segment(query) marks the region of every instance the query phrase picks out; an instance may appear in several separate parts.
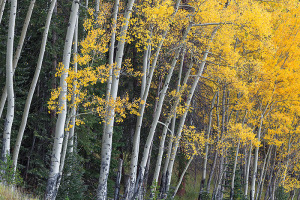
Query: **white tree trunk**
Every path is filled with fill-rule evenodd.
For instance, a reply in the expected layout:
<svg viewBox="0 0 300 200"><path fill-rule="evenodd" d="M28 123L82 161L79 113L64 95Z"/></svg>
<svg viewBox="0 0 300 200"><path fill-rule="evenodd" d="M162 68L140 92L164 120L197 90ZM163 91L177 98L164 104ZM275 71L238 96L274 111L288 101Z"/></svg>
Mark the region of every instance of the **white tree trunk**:
<svg viewBox="0 0 300 200"><path fill-rule="evenodd" d="M250 196L250 200L254 200L255 198L255 187L257 174L258 158L259 147L256 147L255 150L254 162L253 167L253 173L251 185ZM268 103L263 113L261 114L259 128L258 127L257 137L258 141L260 141L261 135L261 131L265 114L268 108L269 104L270 103Z"/></svg>
<svg viewBox="0 0 300 200"><path fill-rule="evenodd" d="M117 19L119 4L119 0L115 0L114 9L112 19L113 20L112 31L111 39L109 51L109 66L110 68L109 73L109 77L107 81L106 98L106 102L108 102L110 98L111 92L113 67L114 54L115 42L116 31L117 23ZM107 118L105 118L103 125L103 132L106 132L106 124Z"/></svg>
<svg viewBox="0 0 300 200"><path fill-rule="evenodd" d="M233 171L231 184L230 199L231 200L233 200L234 192L234 190L235 176L237 163L239 151L240 144L240 140L239 139L238 144L236 149L236 153L234 162Z"/></svg>
<svg viewBox="0 0 300 200"><path fill-rule="evenodd" d="M185 109L186 109L183 115L180 120L178 128L176 135L176 140L175 140L170 159L167 173L169 174L167 181L167 185L166 192L167 194L168 190L171 180L173 167L175 160L176 155L182 131L185 121L188 111L189 110L191 101L197 85L200 78L203 72L205 66L208 53L210 49L210 44L207 49L207 51L205 51L203 56L202 63L200 64L198 72L192 85L188 96L186 101L186 105L187 105ZM218 29L218 26L212 33L210 42L212 42L213 39Z"/></svg>
<svg viewBox="0 0 300 200"><path fill-rule="evenodd" d="M157 184L161 167L162 160L165 143L165 141L169 125L170 124L172 119L177 118L174 116L176 113L176 109L179 103L180 99L179 97L176 97L174 104L171 109L168 117L165 124L164 123L164 128L160 139L159 152L157 158L155 169L153 177L152 188L152 194L156 191L156 187L155 187ZM184 49L182 56L181 64L179 74L177 86L176 91L177 93L182 92L181 81L181 77L184 59L185 54L185 50ZM192 61L185 76L184 80L182 84L184 86L187 82L190 75L191 69L193 64ZM174 135L174 133L170 130L171 133L169 134ZM172 141L172 137L170 137L170 142Z"/></svg>
<svg viewBox="0 0 300 200"><path fill-rule="evenodd" d="M205 183L206 179L207 169L208 156L209 146L208 142L206 142L205 147L204 164L203 163L202 179L200 185L200 189L199 198L200 198L202 193L203 193L205 187L206 187ZM214 106L217 95L218 92L216 92L212 100L211 106L209 114L209 121L206 136L207 141L209 141L210 137L211 128L212 124L212 118Z"/></svg>
<svg viewBox="0 0 300 200"><path fill-rule="evenodd" d="M248 193L249 177L250 168L252 153L252 141L250 144L249 154L247 164L246 170L245 185L245 197L247 197Z"/></svg>
<svg viewBox="0 0 300 200"><path fill-rule="evenodd" d="M67 101L66 103L67 86L66 79L68 75L67 70L61 74L60 82L61 92L59 96L59 112L57 121L56 125L54 143L52 151L50 171L45 194L45 200L51 200L55 198L54 194L57 186L57 181L59 177L59 170L62 145L64 134L64 128L66 117ZM71 12L70 17L65 43L63 55L63 66L65 70L69 69L70 60L71 56L71 50L73 39L76 22L78 14L79 4L79 0L74 0L72 4Z"/></svg>
<svg viewBox="0 0 300 200"><path fill-rule="evenodd" d="M107 193L107 183L109 172L111 158L112 144L112 139L114 123L114 119L115 111L114 107L107 107L107 122L105 130L102 137L101 160L99 183L97 191L97 199L102 200L106 199ZM110 101L115 101L117 97L120 73L123 56L126 36L129 22L132 10L133 5L135 0L129 0L124 17L125 21L124 25L121 27L120 38L121 38L118 44L117 49L115 63L116 63L116 67L113 71L111 91Z"/></svg>
<svg viewBox="0 0 300 200"><path fill-rule="evenodd" d="M149 157L149 154L154 135L155 131L161 112L165 96L166 95L169 84L170 81L173 74L173 71L177 62L181 49L182 48L184 44L188 34L192 26L191 22L183 34L179 47L176 50L175 55L170 68L167 74L167 76L163 87L160 93L158 105L156 112L154 114L153 120L151 126L144 149L142 160L140 166L141 174L141 178L143 179L147 162Z"/></svg>
<svg viewBox="0 0 300 200"><path fill-rule="evenodd" d="M184 170L181 175L177 185L175 189L171 199L175 199L174 198L180 186L184 176L186 172L194 157L194 155L193 155L188 162Z"/></svg>
<svg viewBox="0 0 300 200"><path fill-rule="evenodd" d="M144 55L143 66L143 72L144 74L142 78L141 95L141 101L143 101L143 103L139 105L139 116L137 116L137 120L133 142L133 148L131 156L130 171L130 180L129 184L126 189L127 189L125 193L125 198L131 198L133 195L134 190L135 186L137 169L138 162L138 158L140 142L140 132L141 130L143 117L149 91L151 84L154 71L156 69L157 61L159 57L161 48L165 39L167 35L168 30L165 30L162 35L162 38L158 45L152 64L151 69L150 66L151 50L151 46L149 45ZM172 17L177 13L178 8L180 1L181 0L177 0L176 4L175 5L175 10Z"/></svg>
<svg viewBox="0 0 300 200"><path fill-rule="evenodd" d="M14 97L13 80L13 54L14 38L15 24L17 5L17 0L11 0L11 6L9 22L8 36L7 43L6 65L6 81L8 98L8 102L6 118L4 124L4 130L2 148L2 159L5 163L6 162L6 158L10 153L10 144L11 130L14 117L14 107L15 101Z"/></svg>
<svg viewBox="0 0 300 200"><path fill-rule="evenodd" d="M0 25L2 20L2 19L5 7L6 1L7 0L2 0L0 6ZM1 114L0 116L1 118Z"/></svg>
<svg viewBox="0 0 300 200"><path fill-rule="evenodd" d="M35 4L35 0L31 0L29 7L24 23L21 34L19 42L17 46L13 61L13 75L14 73L21 53L25 38L28 28L32 13ZM1 98L0 107L0 118L1 118L4 106L5 106L5 104L7 96L7 88L5 84Z"/></svg>
<svg viewBox="0 0 300 200"><path fill-rule="evenodd" d="M51 4L50 9L47 18L46 24L44 32L40 51L38 63L36 69L26 101L25 106L22 117L22 119L14 149L13 155L13 159L14 171L16 171L17 165L17 161L21 144L21 143L26 125L30 107L32 99L38 79L41 68L43 58L45 50L45 48L47 40L47 34L49 29L53 8L51 11ZM20 55L24 41L26 33L30 20L32 12L35 2L35 0L32 0L29 8L23 28L19 44L18 45L14 60L14 70L16 69L17 65Z"/></svg>

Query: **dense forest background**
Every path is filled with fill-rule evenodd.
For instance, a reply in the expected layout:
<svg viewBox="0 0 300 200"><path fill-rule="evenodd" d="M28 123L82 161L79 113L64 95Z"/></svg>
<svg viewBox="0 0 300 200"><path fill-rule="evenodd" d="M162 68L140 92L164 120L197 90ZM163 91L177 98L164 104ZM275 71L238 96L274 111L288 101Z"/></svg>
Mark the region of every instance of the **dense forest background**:
<svg viewBox="0 0 300 200"><path fill-rule="evenodd" d="M200 199L262 199L269 200L300 199L300 101L300 2L295 0L276 0L272 1L256 0L110 0L59 0L9 0L0 0L0 85L2 94L0 109L0 129L3 133L0 177L2 184L22 187L27 191L46 199Z"/></svg>

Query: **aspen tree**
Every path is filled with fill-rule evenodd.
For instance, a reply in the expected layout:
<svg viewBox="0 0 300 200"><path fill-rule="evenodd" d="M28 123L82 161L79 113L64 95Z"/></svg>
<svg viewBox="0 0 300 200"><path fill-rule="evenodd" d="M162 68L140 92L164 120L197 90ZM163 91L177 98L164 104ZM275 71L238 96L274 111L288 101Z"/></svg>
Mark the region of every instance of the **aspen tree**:
<svg viewBox="0 0 300 200"><path fill-rule="evenodd" d="M156 127L161 113L164 100L167 90L169 86L170 80L173 74L173 71L177 62L181 49L182 48L184 44L188 34L192 26L192 23L190 23L184 32L180 42L179 46L176 50L174 58L173 58L171 66L169 70L163 87L161 91L160 92L157 109L155 113L154 114L153 120L146 142L143 153L143 156L140 165L140 173L141 179L143 179L146 167L147 162L149 157L151 145L152 143Z"/></svg>
<svg viewBox="0 0 300 200"><path fill-rule="evenodd" d="M141 92L140 99L141 97L141 102L139 106L139 115L137 116L137 120L133 142L133 148L131 156L130 169L130 181L127 187L127 189L125 193L125 198L132 198L136 180L136 179L138 160L139 149L140 143L140 132L141 130L143 117L150 88L154 72L156 68L157 63L163 43L166 38L168 32L168 28L163 32L161 41L160 41L156 50L155 56L152 62L152 67L148 66L148 62L150 66L151 48L150 44L149 46L148 44L147 49L144 54L143 68L143 72L144 74L142 80ZM177 0L175 6L175 10L171 17L172 19L176 14L181 0ZM148 75L147 73L148 70Z"/></svg>
<svg viewBox="0 0 300 200"><path fill-rule="evenodd" d="M255 185L257 174L258 159L258 155L259 147L256 147L255 150L254 160L253 167L253 173L251 185L250 195L250 199L253 200L255 199ZM258 129L257 136L259 142L261 138L261 132L263 124L264 119L269 106L269 103L268 102L265 108L260 117L260 123Z"/></svg>
<svg viewBox="0 0 300 200"><path fill-rule="evenodd" d="M203 164L202 179L200 185L200 191L198 199L200 199L202 192L203 194L204 189L206 186L205 184L207 171L208 153L209 148L208 146L208 142L206 142L205 147L204 163ZM209 141L211 129L212 123L212 118L214 106L217 94L217 92L216 92L212 100L211 106L209 114L209 120L207 130L207 141Z"/></svg>
<svg viewBox="0 0 300 200"><path fill-rule="evenodd" d="M109 173L111 157L112 145L112 140L114 123L114 119L115 111L114 107L108 106L107 109L107 118L106 127L102 137L101 158L100 175L99 179L99 183L97 191L97 200L105 199L107 195L107 182ZM134 2L134 0L129 0L124 17L125 22L121 28L120 33L120 40L118 43L116 55L115 60L116 66L113 70L112 82L111 89L110 97L110 101L115 101L117 97L119 80L122 61L124 52L125 40L129 23Z"/></svg>
<svg viewBox="0 0 300 200"><path fill-rule="evenodd" d="M66 114L67 105L66 101L67 89L67 84L65 79L67 78L68 74L69 67L71 54L71 50L73 39L76 22L78 14L79 5L79 1L74 0L72 5L67 33L65 43L63 56L63 60L62 64L65 71L61 74L60 82L61 92L59 96L59 112L57 121L56 126L54 142L51 158L51 162L50 171L45 194L45 199L50 200L55 199L55 195L57 188L57 181L59 177L59 172L61 152L64 133L64 129L66 118Z"/></svg>
<svg viewBox="0 0 300 200"><path fill-rule="evenodd" d="M109 68L110 66L108 81L107 79L106 97L106 102L109 102L111 93L112 80L113 72L114 51L115 47L115 40L116 34L117 20L119 5L119 0L115 0L114 4L112 22L113 20L112 29L109 51ZM106 125L107 117L104 121L103 133L104 132L106 131Z"/></svg>
<svg viewBox="0 0 300 200"><path fill-rule="evenodd" d="M180 186L184 176L192 161L193 161L194 155L189 159L189 160L180 177L177 185L172 196L172 198L173 200Z"/></svg>
<svg viewBox="0 0 300 200"><path fill-rule="evenodd" d="M59 177L57 181L57 184L54 196L56 197L58 193L58 189L59 189L63 173L64 166L67 152L67 150L72 159L73 159L73 155L74 135L75 128L76 112L76 107L75 100L77 95L74 92L72 95L70 112L69 115L68 120L66 120L65 129L65 131L63 145L60 162L59 171ZM74 53L73 54L75 62L74 63L74 72L77 73L77 66L76 57L77 53L78 37L78 20L79 16L78 14L76 21L76 23L74 33L74 42L73 49ZM75 92L76 88L76 84L74 79L73 85L73 89ZM67 176L71 176L70 172ZM67 167L72 168L72 165ZM73 162L70 163L73 164Z"/></svg>
<svg viewBox="0 0 300 200"><path fill-rule="evenodd" d="M15 25L17 6L17 0L11 0L9 23L8 32L7 46L6 61L6 80L8 101L7 108L6 118L4 124L4 129L2 147L2 160L6 163L7 159L7 156L11 155L10 154L10 144L11 130L14 117L14 109L15 104L13 82L13 53L14 43Z"/></svg>
<svg viewBox="0 0 300 200"><path fill-rule="evenodd" d="M187 114L189 110L190 104L199 80L202 75L206 62L207 57L210 49L210 44L209 45L206 52L205 50L202 60L202 61L199 67L198 73L197 73L190 90L186 101L186 109L183 115L180 120L178 127L178 129L176 135L176 139L173 146L170 160L168 164L168 173L170 174L167 180L167 183L166 194L169 190L169 186L171 181L173 166L175 161L175 157L177 152L177 150L179 143L179 139L181 136L182 131L185 121ZM213 30L209 43L210 43L212 42L215 35L219 27L219 26Z"/></svg>
<svg viewBox="0 0 300 200"><path fill-rule="evenodd" d="M43 32L43 37L38 60L35 72L30 88L26 101L25 106L22 117L22 119L14 149L13 155L13 159L14 171L16 171L19 152L21 145L22 140L27 122L30 107L33 96L37 83L41 69L45 50L46 46L47 38L53 11L56 2L57 1L53 0L50 6L47 16L44 33ZM19 60L21 50L25 36L26 31L24 34L22 30L22 35L17 50L14 61L15 62L14 69L16 68L18 60ZM27 14L23 29L24 30L28 30L27 29L32 11L36 0L32 0L30 6L29 10ZM26 28L25 24L27 24Z"/></svg>
<svg viewBox="0 0 300 200"><path fill-rule="evenodd" d="M2 19L5 7L6 1L7 0L2 0L0 3L0 25L2 20ZM1 114L0 116L1 118Z"/></svg>
<svg viewBox="0 0 300 200"><path fill-rule="evenodd" d="M183 82L181 86L181 78L183 63L185 54L185 50L184 49L182 56L182 58L180 68L177 85L176 92L178 96L176 96L175 101L171 108L169 115L165 122L161 138L160 139L159 150L155 167L152 184L153 189L152 190L152 196L155 191L156 191L156 187L153 186L157 185L157 184L161 167L162 160L165 143L166 136L168 131L170 132L170 140L169 142L171 143L174 133L173 134L174 129L172 126L173 130L168 129L170 122L171 124L171 120L175 118L176 120L176 109L180 101L180 96L183 91L185 85L186 85L189 78L193 63L192 61L186 73L186 74ZM162 172L162 177L166 177L165 176Z"/></svg>
<svg viewBox="0 0 300 200"><path fill-rule="evenodd" d="M20 57L24 42L28 28L30 21L33 9L35 4L35 0L31 0L26 16L22 30L18 45L17 46L15 54L13 60L13 75L15 71ZM0 106L0 119L6 102L7 96L7 89L6 84L3 89L3 92L1 97ZM1 19L0 21L1 23Z"/></svg>

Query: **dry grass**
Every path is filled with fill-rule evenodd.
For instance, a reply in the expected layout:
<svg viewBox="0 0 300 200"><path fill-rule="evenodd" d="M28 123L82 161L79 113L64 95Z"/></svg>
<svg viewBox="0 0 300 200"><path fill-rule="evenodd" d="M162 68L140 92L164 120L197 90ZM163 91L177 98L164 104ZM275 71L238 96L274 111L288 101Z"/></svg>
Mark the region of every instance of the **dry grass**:
<svg viewBox="0 0 300 200"><path fill-rule="evenodd" d="M22 193L19 189L13 189L10 187L2 186L4 185L0 184L0 200L38 200L38 198L34 198L29 195L26 195Z"/></svg>

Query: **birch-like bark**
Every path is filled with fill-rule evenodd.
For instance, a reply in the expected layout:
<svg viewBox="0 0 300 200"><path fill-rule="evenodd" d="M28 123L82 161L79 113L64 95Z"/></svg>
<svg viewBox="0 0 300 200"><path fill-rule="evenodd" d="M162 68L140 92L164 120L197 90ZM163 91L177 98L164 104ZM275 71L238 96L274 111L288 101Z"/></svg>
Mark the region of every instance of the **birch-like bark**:
<svg viewBox="0 0 300 200"><path fill-rule="evenodd" d="M65 131L67 132L64 134L63 146L60 160L59 173L59 175L57 181L57 182L53 196L53 197L55 200L58 192L58 188L59 189L62 177L64 165L65 164L65 160L68 146L69 136L69 131ZM70 119L69 118L66 122L65 127L65 129L67 129L69 125L70 121Z"/></svg>
<svg viewBox="0 0 300 200"><path fill-rule="evenodd" d="M234 163L232 176L231 187L230 196L230 200L233 200L234 194L234 190L235 176L237 163L239 151L240 144L240 140L239 139L238 144L236 149L236 153Z"/></svg>
<svg viewBox="0 0 300 200"><path fill-rule="evenodd" d="M247 199L248 193L249 177L250 169L251 160L252 154L252 143L251 141L250 146L248 157L247 165L246 169L245 184L245 196Z"/></svg>
<svg viewBox="0 0 300 200"><path fill-rule="evenodd" d="M71 108L71 116L70 125L71 127L69 133L70 134L69 137L68 145L69 147L68 152L71 156L73 159L74 145L74 137L75 129L76 113L76 109L75 100L77 97L78 96L74 93L72 96L71 103L72 107ZM77 60L78 46L78 20L77 18L76 23L74 35L74 43L73 47L74 55L74 60ZM76 61L74 64L74 70L76 74L77 72L78 64ZM77 88L77 86L75 83L76 79L73 84L73 90L74 92ZM74 162L71 162L71 166L73 163ZM72 166L69 167L72 168Z"/></svg>
<svg viewBox="0 0 300 200"><path fill-rule="evenodd" d="M22 30L18 45L17 46L15 54L13 60L13 74L14 74L17 64L19 60L22 49L26 35L31 17L33 9L35 4L35 0L31 0L26 16ZM1 118L6 101L7 97L7 87L5 84L1 98L0 107L0 118ZM4 0L5 3L6 0Z"/></svg>
<svg viewBox="0 0 300 200"><path fill-rule="evenodd" d="M163 131L160 139L159 150L155 167L152 184L152 192L151 190L152 196L153 196L156 190L156 186L158 181L160 169L161 169L161 165L162 161L163 153L165 146L165 141L168 130L170 131L170 135L174 135L173 131L168 128L170 123L172 119L174 119L176 113L176 109L180 101L180 97L178 95L175 100L174 104L173 104L168 117L164 125ZM177 86L176 90L177 94L183 92L182 87L182 86L186 85L190 75L191 70L193 63L191 62L182 84L181 86L181 77L184 59L185 53L185 48L182 55L182 57ZM170 137L170 142L172 141L172 137Z"/></svg>
<svg viewBox="0 0 300 200"><path fill-rule="evenodd" d="M76 94L73 94L71 99L71 103L72 107L71 106L71 111L65 125L65 130L66 130L63 143L63 147L61 155L59 170L59 178L58 178L54 196L56 198L61 181L62 178L65 161L68 148L70 148L69 149L68 153L73 160L73 154L72 156L73 151L74 135L75 128L76 112L76 105L73 104L75 104ZM76 60L77 49L78 41L78 20L77 18L74 33L74 43L73 48L75 60ZM77 72L77 62L75 62L74 65L74 70L76 74ZM73 91L75 91L77 87L76 86L75 82L73 82ZM69 167L71 170L73 162L71 162ZM70 173L67 174L67 176L71 176L71 171L70 169Z"/></svg>
<svg viewBox="0 0 300 200"><path fill-rule="evenodd" d="M211 182L213 178L214 173L216 166L218 155L218 151L216 150L215 152L214 159L212 167L209 178L208 177L207 190L206 190L209 194L210 192L210 188ZM221 127L220 126L219 113L219 91L217 91L217 95L216 100L217 100L216 111L216 115L217 127ZM220 133L219 128L217 130L217 142L219 141L220 137ZM198 199L200 200L199 197Z"/></svg>
<svg viewBox="0 0 300 200"><path fill-rule="evenodd" d="M21 124L19 129L17 138L13 154L13 159L14 171L16 171L19 152L26 125L33 96L37 83L41 69L47 40L48 33L52 16L53 10L55 6L56 1L53 1L50 6L47 17L41 46L38 60L35 72L26 101L24 110L23 112ZM36 0L32 0L28 11L23 29L18 47L15 55L14 62L14 70L16 69L18 60L19 60L20 55L24 40L26 32L30 20L31 14Z"/></svg>
<svg viewBox="0 0 300 200"><path fill-rule="evenodd" d="M266 173L267 175L267 170L269 166L271 156L272 152L271 154L273 147L273 145L271 145L271 146L268 150L267 155L264 161L263 169L262 170L260 179L258 184L258 188L256 196L256 199L259 200L261 199L261 196L262 192L265 179Z"/></svg>
<svg viewBox="0 0 300 200"><path fill-rule="evenodd" d="M119 159L118 169L116 181L115 186L114 200L119 200L119 194L121 187L120 183L121 181L122 172L123 160L121 159Z"/></svg>
<svg viewBox="0 0 300 200"><path fill-rule="evenodd" d="M232 176L231 187L230 195L230 199L233 200L234 196L234 188L235 180L236 168L238 160L238 157L240 145L240 140L239 138L238 144L236 149L236 153L234 163ZM242 125L243 127L246 119L247 111L246 111L244 116L243 119ZM237 110L236 119L236 124L238 121L238 112ZM237 97L238 99L239 97L239 93Z"/></svg>
<svg viewBox="0 0 300 200"><path fill-rule="evenodd" d="M110 68L109 73L109 77L107 81L106 98L106 102L108 102L110 98L111 89L112 83L113 63L114 59L115 39L116 33L117 20L119 4L119 0L115 0L113 12L112 21L112 32L110 45L109 52L109 66ZM105 119L104 122L103 132L105 132L106 128L106 120L108 119Z"/></svg>
<svg viewBox="0 0 300 200"><path fill-rule="evenodd" d="M55 190L57 185L57 181L59 177L60 158L61 156L62 145L64 134L64 129L66 118L66 114L67 104L66 100L67 90L67 84L65 79L67 78L71 55L71 50L76 22L78 15L79 4L79 0L74 0L72 5L67 33L64 47L63 58L63 66L65 70L61 75L60 82L61 92L59 96L59 112L57 121L56 125L54 143L51 156L51 162L50 171L45 194L45 200L51 200L55 198L54 193L55 195Z"/></svg>
<svg viewBox="0 0 300 200"><path fill-rule="evenodd" d="M114 107L108 106L107 111L107 122L105 130L102 137L101 160L99 183L97 191L97 199L99 200L106 199L107 193L107 183L109 172L111 158L112 144L112 139L114 123L114 119L115 111ZM115 61L116 65L115 69L113 69L111 92L110 101L115 101L117 97L119 81L120 71L124 52L125 40L132 10L133 5L135 0L129 0L127 6L126 11L124 15L125 22L121 29L120 36L120 40L118 43Z"/></svg>
<svg viewBox="0 0 300 200"><path fill-rule="evenodd" d="M172 61L170 69L169 69L167 77L166 77L164 85L160 93L157 110L154 114L153 120L151 126L146 142L144 149L142 160L140 166L141 173L141 177L145 176L144 175L145 169L149 155L151 144L152 143L155 131L161 112L164 100L170 81L173 74L173 71L177 62L182 47L192 26L191 22L185 31L183 35L179 46L176 50L175 55Z"/></svg>
<svg viewBox="0 0 300 200"><path fill-rule="evenodd" d="M7 0L2 0L2 1L0 5L1 6L0 9L0 25L2 20L2 19L5 7L6 1ZM0 116L1 118L1 114Z"/></svg>
<svg viewBox="0 0 300 200"><path fill-rule="evenodd" d="M184 176L186 172L189 167L189 166L191 163L194 157L194 154L190 159L181 175L177 185L175 189L171 199L175 199L174 198L180 186Z"/></svg>
<svg viewBox="0 0 300 200"><path fill-rule="evenodd" d="M253 173L251 185L250 196L250 200L254 200L255 198L255 185L257 174L258 158L259 147L256 147L255 150L255 154L253 167ZM258 141L260 141L261 135L261 131L265 114L268 108L269 104L268 102L265 109L261 115L260 120L260 122L257 134Z"/></svg>
<svg viewBox="0 0 300 200"><path fill-rule="evenodd" d="M137 170L138 162L138 158L140 142L140 134L144 112L152 80L154 72L155 68L156 70L157 61L159 57L161 48L166 37L168 32L168 28L162 33L162 38L158 45L154 58L152 62L152 66L149 68L150 64L151 50L151 46L149 45L146 51L145 51L143 63L143 72L144 74L142 78L141 97L141 102L139 106L139 116L137 116L137 121L135 129L135 134L133 140L133 148L131 156L130 169L130 181L126 189L125 194L125 198L131 198L134 194L133 195L136 179ZM175 7L175 10L172 17L176 14L179 6L180 0L177 0Z"/></svg>
<svg viewBox="0 0 300 200"><path fill-rule="evenodd" d="M198 199L201 199L201 195L204 191L204 189L206 186L205 184L207 171L208 153L209 149L209 145L206 141L205 148L205 150L204 161L202 173L202 179L200 185L200 190ZM212 100L211 106L209 114L209 121L206 136L207 141L210 139L210 135L212 123L212 118L214 106L217 95L218 92L216 92Z"/></svg>
<svg viewBox="0 0 300 200"><path fill-rule="evenodd" d="M272 180L274 175L273 175L274 173L276 161L276 147L275 145L274 153L272 157L273 159L273 163L269 173L269 180L267 188L265 192L265 194L264 199L266 200L270 199L267 197L271 196L272 190L271 188L272 184Z"/></svg>
<svg viewBox="0 0 300 200"><path fill-rule="evenodd" d="M207 57L210 49L210 44L209 45L207 49L204 53L201 64L200 64L198 72L192 85L187 98L186 103L187 107L186 105L185 111L183 115L180 120L176 136L176 139L173 146L167 173L169 174L167 181L167 184L166 193L168 192L171 180L173 167L175 160L176 155L182 131L185 121L187 114L189 110L191 101L195 91L197 85L199 80L202 75L206 62ZM211 36L210 43L211 43L218 29L218 27L214 29Z"/></svg>
<svg viewBox="0 0 300 200"><path fill-rule="evenodd" d="M15 101L14 97L13 80L13 51L14 41L15 23L17 7L17 0L11 0L10 15L9 22L8 35L7 44L6 65L6 81L8 98L8 102L6 118L4 124L4 130L2 146L2 159L6 164L7 157L10 153L10 144L11 130L14 117L14 109Z"/></svg>

